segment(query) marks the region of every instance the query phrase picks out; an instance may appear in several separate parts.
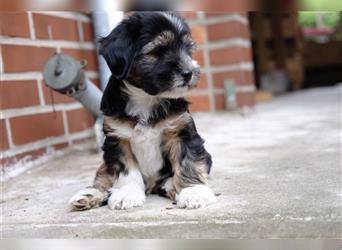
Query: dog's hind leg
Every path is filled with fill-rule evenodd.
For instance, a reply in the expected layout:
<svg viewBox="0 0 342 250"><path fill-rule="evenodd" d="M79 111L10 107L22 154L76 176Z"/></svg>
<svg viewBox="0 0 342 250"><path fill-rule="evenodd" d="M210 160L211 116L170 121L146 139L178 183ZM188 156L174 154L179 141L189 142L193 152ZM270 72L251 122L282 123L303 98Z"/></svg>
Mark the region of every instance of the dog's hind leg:
<svg viewBox="0 0 342 250"><path fill-rule="evenodd" d="M109 194L109 189L113 186L114 175L108 172L108 170L105 164L102 164L97 171L94 182L93 186L83 189L78 192L68 201L71 206L72 210L85 210L102 206L107 202Z"/></svg>
<svg viewBox="0 0 342 250"><path fill-rule="evenodd" d="M121 160L124 157L120 140L117 138L110 137L106 137L103 147L104 155L103 154L104 162L99 168L96 173L94 181L93 186L81 190L77 193L69 200L72 210L84 210L98 207L105 204L107 202L109 195L109 189L112 188L114 182L118 177L121 171L126 170Z"/></svg>

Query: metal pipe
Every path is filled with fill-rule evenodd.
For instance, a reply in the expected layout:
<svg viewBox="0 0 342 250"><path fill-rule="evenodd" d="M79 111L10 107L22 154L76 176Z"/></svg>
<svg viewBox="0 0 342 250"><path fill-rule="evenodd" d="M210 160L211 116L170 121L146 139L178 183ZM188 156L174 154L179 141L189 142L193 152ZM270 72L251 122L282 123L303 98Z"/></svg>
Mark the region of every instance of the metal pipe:
<svg viewBox="0 0 342 250"><path fill-rule="evenodd" d="M78 62L73 58L67 55L59 53L57 53L46 63L43 74L46 83L49 87L58 92L73 97L83 104L84 106L96 116L98 117L102 115L102 113L100 110L100 104L102 96L102 92L91 81L85 77L85 74L83 68L86 64L86 61L82 61Z"/></svg>
<svg viewBox="0 0 342 250"><path fill-rule="evenodd" d="M95 86L93 82L92 82L87 78L85 78L85 90L81 91L78 91L72 96L80 102L97 117L102 116L102 112L100 110L100 104L102 96L102 92Z"/></svg>
<svg viewBox="0 0 342 250"><path fill-rule="evenodd" d="M107 36L116 25L123 19L124 13L121 11L111 11L113 8L112 3L113 1L100 1L96 4L98 9L107 10L105 11L96 11L92 12L92 16L94 31L96 39ZM99 69L101 85L101 89L104 90L108 82L111 73L103 57L98 54L97 55L99 65ZM98 44L96 44L97 48L98 50Z"/></svg>
<svg viewBox="0 0 342 250"><path fill-rule="evenodd" d="M92 16L94 32L96 40L96 45L98 51L98 46L97 39L107 36L116 25L123 19L124 13L120 11L112 11L115 9L115 5L116 1L100 0L96 2L96 8L103 11L96 11L92 12ZM99 66L99 72L100 76L101 88L104 91L111 75L111 72L104 58L97 53L97 57ZM97 118L94 126L97 142L98 147L98 151L100 151L102 145L104 140L104 135L102 130L103 120L103 116Z"/></svg>
<svg viewBox="0 0 342 250"><path fill-rule="evenodd" d="M104 136L102 131L103 117L100 107L102 93L93 82L86 78L83 68L86 64L86 61L77 61L73 58L67 55L57 53L45 64L43 75L47 86L60 93L73 97L85 106L93 115L97 117L94 126L94 130L97 143L97 150L100 152L102 144L103 144Z"/></svg>

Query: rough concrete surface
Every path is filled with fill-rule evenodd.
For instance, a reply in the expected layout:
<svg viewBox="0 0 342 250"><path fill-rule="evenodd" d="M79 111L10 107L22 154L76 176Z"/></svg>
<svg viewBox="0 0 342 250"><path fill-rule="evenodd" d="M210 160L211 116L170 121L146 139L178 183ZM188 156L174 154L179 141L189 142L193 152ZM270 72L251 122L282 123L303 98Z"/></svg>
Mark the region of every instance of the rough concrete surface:
<svg viewBox="0 0 342 250"><path fill-rule="evenodd" d="M80 189L91 184L95 172L101 161L101 155L85 150L75 149L68 154L27 172L2 184L1 210L2 214L2 236L6 238L21 237L60 238L79 237L96 238L187 238L314 238L318 237L333 238L342 237L341 157L341 87L335 87L302 91L277 98L271 102L259 105L250 114L243 116L237 113L198 114L194 115L200 133L206 140L206 147L213 157L214 164L211 175L210 184L215 193L220 193L217 203L206 208L195 210L184 210L176 208L169 200L155 196L149 196L144 207L121 211L111 210L106 206L97 209L81 212L70 212L67 202L72 195Z"/></svg>

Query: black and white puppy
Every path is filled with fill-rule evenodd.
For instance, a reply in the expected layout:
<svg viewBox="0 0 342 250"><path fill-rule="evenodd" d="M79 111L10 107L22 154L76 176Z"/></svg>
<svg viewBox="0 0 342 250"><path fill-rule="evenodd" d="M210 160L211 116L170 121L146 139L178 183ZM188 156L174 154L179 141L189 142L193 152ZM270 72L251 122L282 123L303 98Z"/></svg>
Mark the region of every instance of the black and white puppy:
<svg viewBox="0 0 342 250"><path fill-rule="evenodd" d="M212 164L211 157L205 149L203 140L198 134L193 120L188 110L188 103L184 98L188 91L196 85L199 77L199 67L197 63L191 56L195 46L189 27L181 17L169 12L139 12L132 15L120 23L108 36L100 40L100 54L104 56L112 74L103 96L101 106L104 116L104 123L103 128L105 135L103 150L104 163L97 171L93 186L80 191L69 201L74 210L82 210L100 206L108 202L110 209L126 209L138 206L142 206L145 200L145 194L157 194L168 197L176 201L178 206L182 208L199 208L216 201L215 195L207 185L207 179Z"/></svg>

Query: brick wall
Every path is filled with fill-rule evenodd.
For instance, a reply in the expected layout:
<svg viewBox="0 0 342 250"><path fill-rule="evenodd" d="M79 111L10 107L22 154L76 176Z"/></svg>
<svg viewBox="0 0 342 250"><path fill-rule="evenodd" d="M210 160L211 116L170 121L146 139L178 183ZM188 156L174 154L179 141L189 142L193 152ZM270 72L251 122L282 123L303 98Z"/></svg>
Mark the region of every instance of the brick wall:
<svg viewBox="0 0 342 250"><path fill-rule="evenodd" d="M79 103L68 97L49 90L45 85L42 75L42 69L47 60L56 52L62 52L70 55L80 60L87 59L86 75L93 81L98 83L98 70L91 19L86 15L75 12L15 12L10 13L0 12L0 72L1 76L0 91L1 96L0 105L0 164L6 166L13 164L21 159L34 159L45 154L47 149L60 149L86 138L93 136L92 126L94 118ZM225 79L233 79L237 86L237 103L239 107L254 105L254 89L253 68L248 20L245 13L227 13L183 12L182 14L187 18L192 29L194 38L198 42L199 48L194 55L195 59L200 63L202 71L201 80L198 87L187 98L194 104L190 107L192 111L219 111L225 109L225 95L223 84Z"/></svg>
<svg viewBox="0 0 342 250"><path fill-rule="evenodd" d="M0 12L0 22L1 26L0 35L0 72L1 76L0 91L1 98L0 103L0 153L1 157L0 164L6 167L24 159L35 159L52 149L60 149L79 141L93 136L92 126L94 122L92 115L73 99L49 90L45 85L42 75L43 66L55 52L62 52L70 55L80 60L85 58L88 62L86 73L91 80L98 83L98 67L96 57L92 24L89 16L75 12L45 12ZM55 111L53 113L53 102Z"/></svg>
<svg viewBox="0 0 342 250"><path fill-rule="evenodd" d="M249 26L247 13L193 12L183 12L182 14L188 21L192 30L194 39L197 41L199 50L194 53L194 58L200 63L202 72L200 84L198 88L192 92L188 99L193 103L191 107L191 111L217 111L226 109L225 104L224 79L233 79L236 85L236 102L238 107L249 106L254 106L255 102L254 97L255 85L253 69L252 54Z"/></svg>

